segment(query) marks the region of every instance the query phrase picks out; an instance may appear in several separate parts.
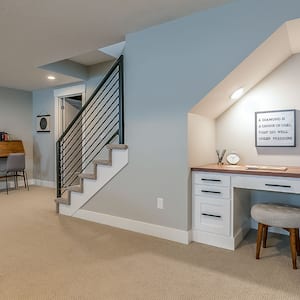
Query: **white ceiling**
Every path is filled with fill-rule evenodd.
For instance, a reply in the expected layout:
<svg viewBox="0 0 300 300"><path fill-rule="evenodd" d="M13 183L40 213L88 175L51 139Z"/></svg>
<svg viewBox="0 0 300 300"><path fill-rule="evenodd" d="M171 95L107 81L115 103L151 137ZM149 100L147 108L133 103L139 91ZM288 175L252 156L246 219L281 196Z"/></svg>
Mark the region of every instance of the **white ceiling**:
<svg viewBox="0 0 300 300"><path fill-rule="evenodd" d="M104 53L97 50L95 50L82 54L78 55L74 57L69 58L71 61L76 62L83 65L88 66L94 65L100 62L110 61L114 58L110 56L105 54Z"/></svg>
<svg viewBox="0 0 300 300"><path fill-rule="evenodd" d="M153 25L158 24L205 9L226 3L231 0L121 0L53 0L49 1L41 0L0 0L0 34L1 48L0 63L0 86L28 90L32 90L75 81L79 79L58 75L56 81L50 83L46 78L48 72L37 67L69 58L88 64L99 62L95 50L124 40L126 33L137 31Z"/></svg>

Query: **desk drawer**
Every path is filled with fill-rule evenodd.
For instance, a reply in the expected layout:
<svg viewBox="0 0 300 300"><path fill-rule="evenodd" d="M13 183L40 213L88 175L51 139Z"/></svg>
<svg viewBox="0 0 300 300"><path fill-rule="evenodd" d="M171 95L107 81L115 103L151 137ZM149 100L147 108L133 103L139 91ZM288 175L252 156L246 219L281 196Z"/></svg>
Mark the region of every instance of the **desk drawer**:
<svg viewBox="0 0 300 300"><path fill-rule="evenodd" d="M244 176L232 176L232 183L233 187L237 187L251 189L279 192L300 194L300 180L295 178L282 178L284 177L279 178L266 176Z"/></svg>
<svg viewBox="0 0 300 300"><path fill-rule="evenodd" d="M193 193L194 191L194 195L206 197L211 198L222 198L220 199L226 198L230 198L230 187L226 187L209 185L204 185L196 184L195 183Z"/></svg>
<svg viewBox="0 0 300 300"><path fill-rule="evenodd" d="M193 184L201 184L217 186L230 186L230 175L226 175L217 173L209 172L198 172L194 171L193 174Z"/></svg>
<svg viewBox="0 0 300 300"><path fill-rule="evenodd" d="M194 220L193 225L194 229L224 235L230 235L230 200L212 199L206 199L202 197L194 197Z"/></svg>

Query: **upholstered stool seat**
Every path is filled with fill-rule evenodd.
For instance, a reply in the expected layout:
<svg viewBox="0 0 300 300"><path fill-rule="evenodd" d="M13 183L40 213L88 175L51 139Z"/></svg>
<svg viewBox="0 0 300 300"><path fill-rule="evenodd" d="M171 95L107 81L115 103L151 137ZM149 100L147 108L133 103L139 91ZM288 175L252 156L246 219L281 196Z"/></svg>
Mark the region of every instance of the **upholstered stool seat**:
<svg viewBox="0 0 300 300"><path fill-rule="evenodd" d="M257 204L252 207L251 211L251 215L253 219L260 223L275 227L286 228L300 228L300 207L296 207L279 204Z"/></svg>
<svg viewBox="0 0 300 300"><path fill-rule="evenodd" d="M257 204L252 207L251 212L252 218L258 222L258 230L256 250L256 258L259 259L261 243L263 238L263 247L266 247L267 234L269 226L282 228L289 231L290 237L290 244L293 264L293 268L297 269L296 262L297 252L299 256L300 254L299 229L300 227L300 207L296 207L282 204Z"/></svg>

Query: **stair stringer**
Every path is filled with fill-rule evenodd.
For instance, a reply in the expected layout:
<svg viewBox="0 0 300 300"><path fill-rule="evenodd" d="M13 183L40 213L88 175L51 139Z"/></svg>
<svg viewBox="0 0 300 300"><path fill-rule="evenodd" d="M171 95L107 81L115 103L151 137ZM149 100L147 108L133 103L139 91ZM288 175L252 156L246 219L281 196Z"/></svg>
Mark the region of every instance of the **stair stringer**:
<svg viewBox="0 0 300 300"><path fill-rule="evenodd" d="M128 164L128 149L125 150L121 149L113 149L112 154L112 165L104 165L98 164L96 174L97 174L96 179L82 178L83 189L83 193L72 191L70 191L70 199L71 197L70 206L62 203L59 204L59 213L68 216L72 216L83 206L99 191L114 177Z"/></svg>

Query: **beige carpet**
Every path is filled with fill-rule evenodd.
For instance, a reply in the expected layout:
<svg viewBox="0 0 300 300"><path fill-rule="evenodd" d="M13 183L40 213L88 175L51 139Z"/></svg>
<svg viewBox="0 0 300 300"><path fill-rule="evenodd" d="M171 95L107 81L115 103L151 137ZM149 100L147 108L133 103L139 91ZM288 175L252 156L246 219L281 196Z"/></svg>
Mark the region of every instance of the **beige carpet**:
<svg viewBox="0 0 300 300"><path fill-rule="evenodd" d="M259 261L254 260L255 240L255 231L250 233L241 246L234 252L194 243L187 246L167 241L80 220L56 215L54 211L54 190L33 186L29 192L22 189L10 192L8 196L4 192L0 192L0 299L208 299L300 299L300 270L292 270L287 238L282 241L280 236L270 234L269 248L263 251L263 258ZM300 257L298 263L300 268Z"/></svg>

